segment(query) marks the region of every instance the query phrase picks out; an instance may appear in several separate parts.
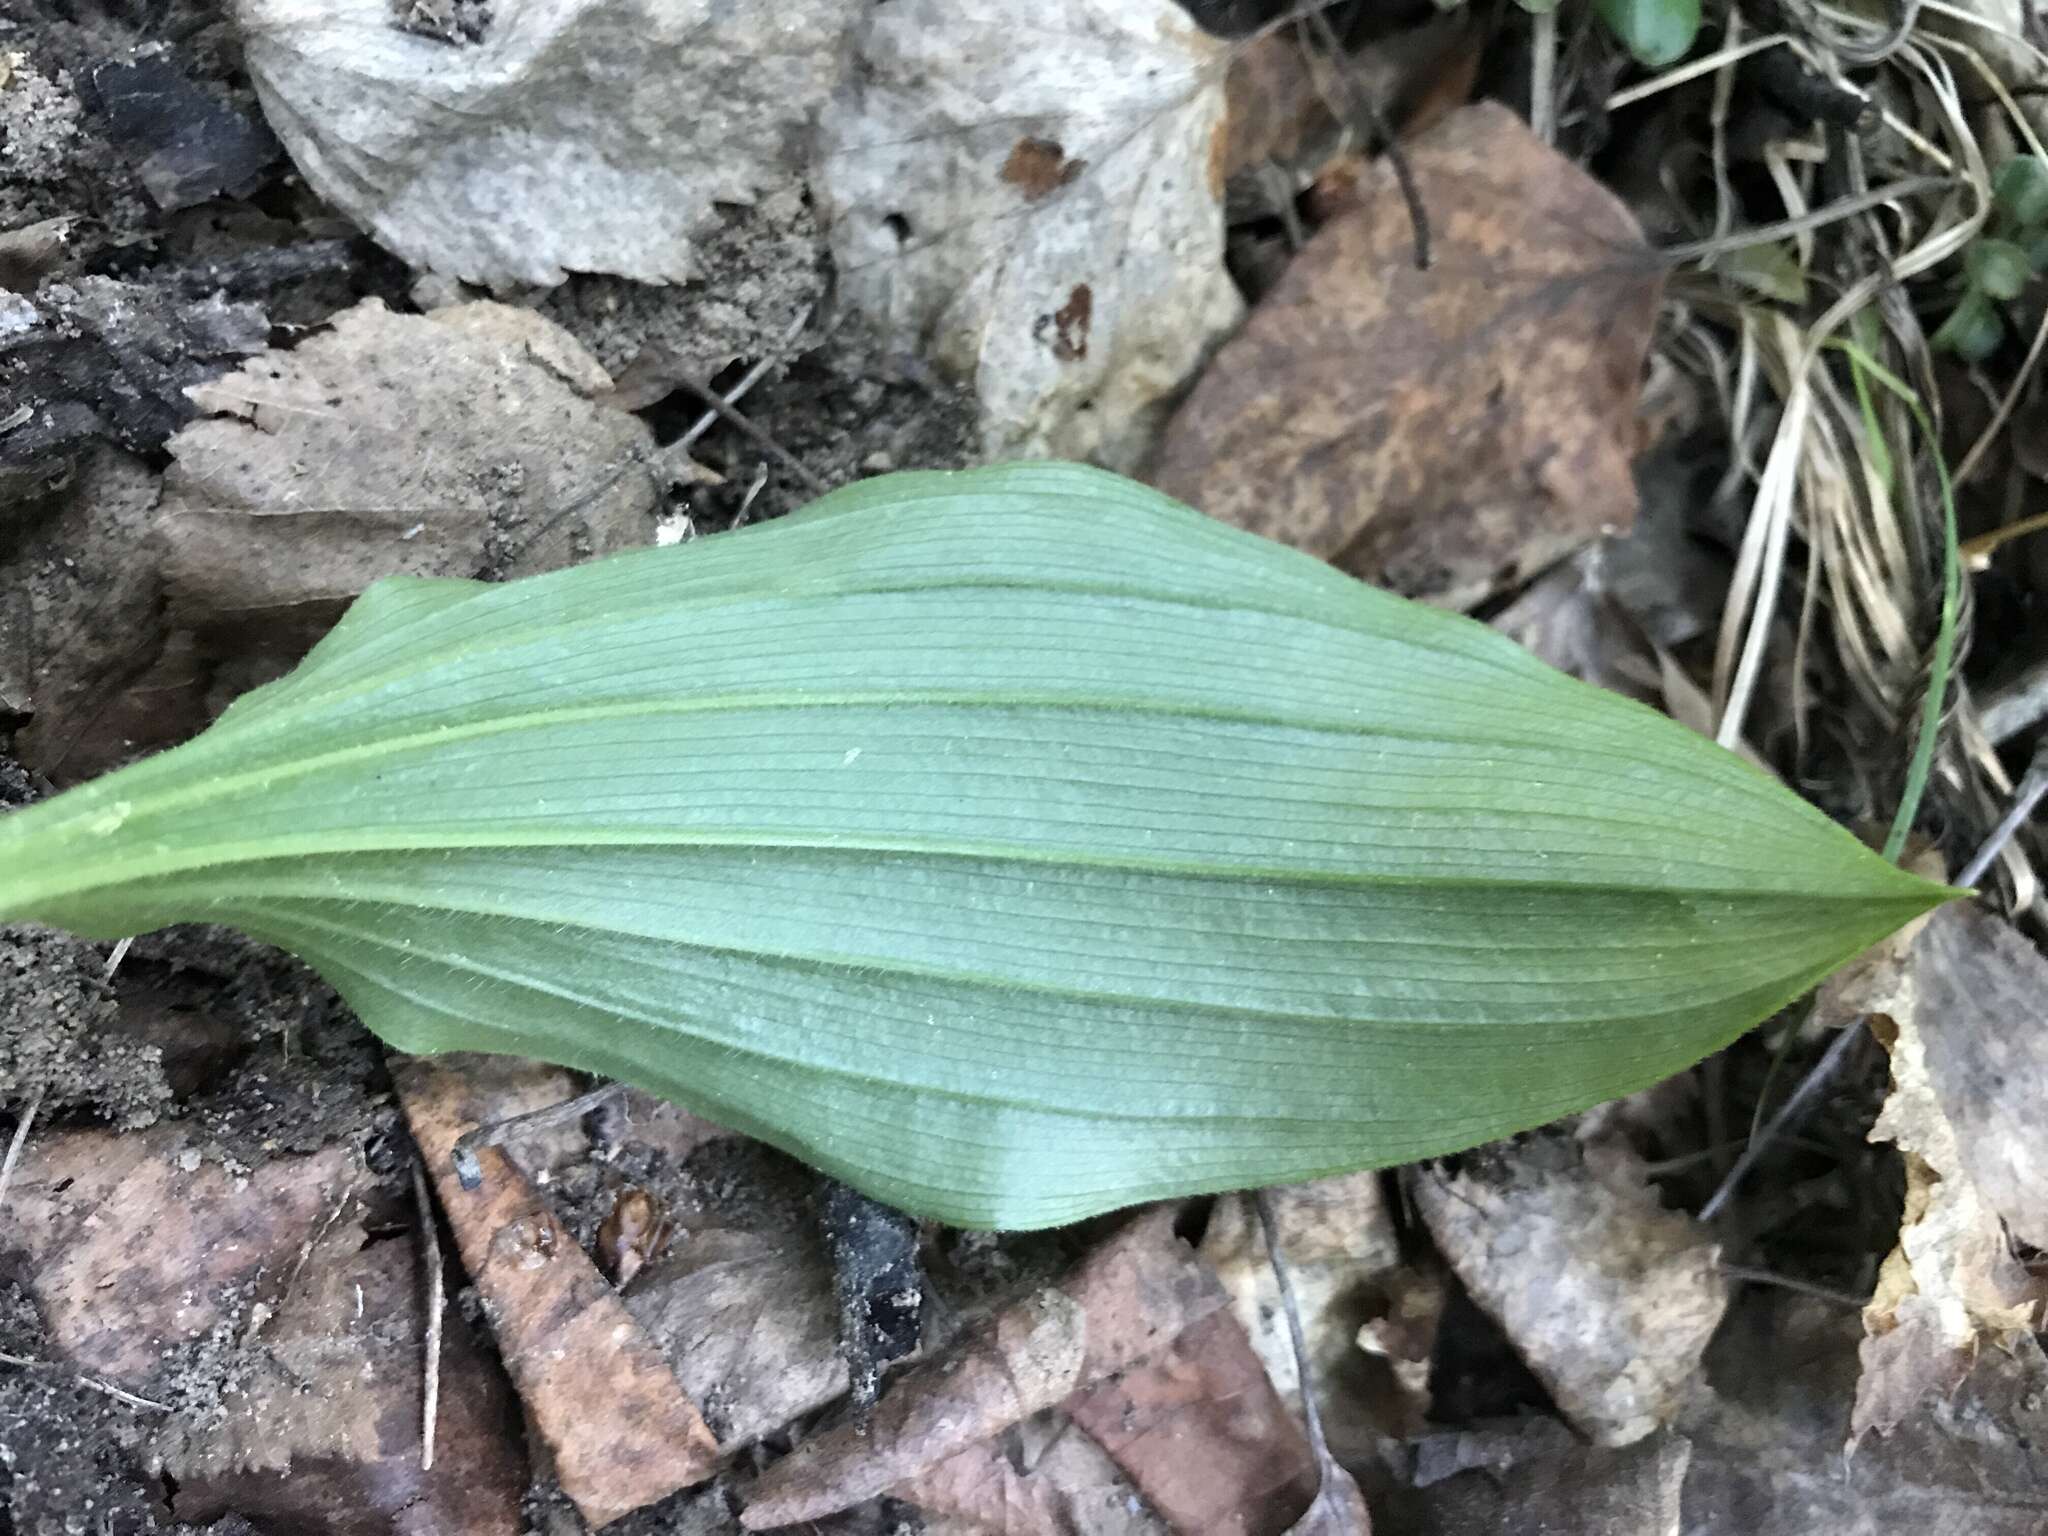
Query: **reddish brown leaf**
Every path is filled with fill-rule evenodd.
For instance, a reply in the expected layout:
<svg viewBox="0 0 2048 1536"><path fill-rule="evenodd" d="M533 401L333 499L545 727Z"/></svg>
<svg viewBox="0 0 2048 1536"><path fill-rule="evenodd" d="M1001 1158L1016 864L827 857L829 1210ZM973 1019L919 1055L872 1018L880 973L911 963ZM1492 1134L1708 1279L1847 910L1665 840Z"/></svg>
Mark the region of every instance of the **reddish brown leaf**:
<svg viewBox="0 0 2048 1536"><path fill-rule="evenodd" d="M960 1522L981 1536L1117 1536L1170 1536L1169 1527L1152 1511L1112 1460L1064 1415L1057 1412L970 1447L891 1490L892 1496L917 1506L927 1516Z"/></svg>
<svg viewBox="0 0 2048 1536"><path fill-rule="evenodd" d="M1318 1489L1317 1464L1300 1426L1291 1418L1240 1324L1226 1311L1202 1319L1155 1357L1083 1389L1067 1401L1067 1410L1079 1426L1097 1440L1180 1536L1280 1536L1310 1505Z"/></svg>
<svg viewBox="0 0 2048 1536"><path fill-rule="evenodd" d="M501 1351L536 1431L549 1447L562 1489L592 1525L601 1525L711 1476L717 1452L712 1435L651 1339L517 1166L496 1147L480 1149L483 1180L476 1190L463 1189L450 1156L458 1138L474 1126L545 1105L559 1076L554 1070L488 1060L467 1071L468 1057L407 1060L395 1072L400 1098L459 1246L464 1265L482 1297Z"/></svg>
<svg viewBox="0 0 2048 1536"><path fill-rule="evenodd" d="M361 1224L351 1221L329 1228L244 1356L226 1415L189 1435L159 1440L166 1467L178 1484L173 1506L179 1520L206 1525L232 1512L278 1531L320 1531L326 1536L511 1536L521 1530L520 1501L528 1480L513 1392L452 1308L444 1321L434 1467L422 1471L424 1309L418 1256L410 1242L368 1242Z"/></svg>
<svg viewBox="0 0 2048 1536"><path fill-rule="evenodd" d="M1153 482L1216 516L1299 547L1408 595L1464 606L1538 569L1602 529L1628 524L1636 507L1629 462L1639 381L1661 288L1661 270L1624 205L1589 176L1537 140L1506 108L1486 103L1461 110L1415 141L1411 157L1431 232L1433 266L1417 271L1410 218L1389 164L1378 160L1360 178L1360 206L1321 229L1211 365L1168 427Z"/></svg>
<svg viewBox="0 0 2048 1536"><path fill-rule="evenodd" d="M29 1280L50 1331L78 1367L135 1389L144 1389L167 1347L206 1336L226 1317L226 1296L261 1275L282 1275L347 1199L353 1176L350 1149L336 1145L306 1158L278 1158L238 1178L186 1147L186 1131L166 1121L138 1135L79 1130L30 1142L0 1216L0 1248L24 1252Z"/></svg>
<svg viewBox="0 0 2048 1536"><path fill-rule="evenodd" d="M1172 1231L1169 1207L1149 1210L1098 1247L1058 1287L1046 1286L993 1315L942 1354L903 1371L878 1407L866 1435L847 1423L798 1447L763 1476L741 1520L750 1531L821 1518L892 1489L972 1445L1064 1400L1079 1387L1151 1353L1224 1304L1225 1296L1212 1275Z"/></svg>

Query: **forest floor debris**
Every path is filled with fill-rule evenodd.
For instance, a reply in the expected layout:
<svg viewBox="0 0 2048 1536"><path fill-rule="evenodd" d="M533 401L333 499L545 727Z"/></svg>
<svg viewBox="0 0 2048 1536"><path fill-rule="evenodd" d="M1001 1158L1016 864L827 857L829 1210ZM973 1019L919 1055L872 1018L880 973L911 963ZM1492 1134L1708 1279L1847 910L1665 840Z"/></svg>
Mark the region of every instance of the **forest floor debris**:
<svg viewBox="0 0 2048 1536"><path fill-rule="evenodd" d="M1947 463L1967 571L1959 655L1919 830L1961 867L2041 738L2048 559L2037 512L2048 290L2029 256L1981 349L1941 338L1995 239L1995 177L2040 150L2045 56L2010 3L1912 9L1894 33L1715 2L1685 64L1644 69L1580 0L1551 16L1339 4L1320 17L1245 0L1066 0L1024 21L997 3L666 7L639 0L171 0L149 7L28 0L0 21L0 800L10 805L180 739L302 654L367 584L386 574L503 578L776 516L863 475L1057 453L1137 469L1199 506L1403 591L1474 612L1554 664L1721 738L1875 842L1896 802L1931 667ZM1250 1198L1227 1194L1056 1234L984 1235L889 1223L887 1253L838 1240L832 1192L764 1145L632 1092L483 1154L483 1189L464 1190L447 1152L461 1129L594 1086L554 1069L388 1061L329 990L261 946L209 929L141 936L110 980L106 946L0 930L0 1332L0 1527L132 1531L722 1536L796 1519L838 1536L1317 1535L1380 1536L1890 1535L1912 1526L2016 1536L2042 1529L2043 1307L2041 833L2023 828L1983 891L1684 1078L1585 1119L1441 1164L1272 1191L1314 1389L1307 1396ZM429 1316L439 1301L435 1466L422 1460ZM414 1168L448 1234L432 1294ZM1784 1115L1816 1061L1834 1074Z"/></svg>

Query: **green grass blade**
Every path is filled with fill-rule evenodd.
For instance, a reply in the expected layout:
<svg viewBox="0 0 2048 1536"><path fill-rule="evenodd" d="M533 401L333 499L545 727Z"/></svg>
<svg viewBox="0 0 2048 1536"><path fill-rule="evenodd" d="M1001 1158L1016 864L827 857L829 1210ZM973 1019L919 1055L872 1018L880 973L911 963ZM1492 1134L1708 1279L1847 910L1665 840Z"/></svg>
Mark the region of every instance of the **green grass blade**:
<svg viewBox="0 0 2048 1536"><path fill-rule="evenodd" d="M1948 892L1899 872L1743 762L1636 704L1568 680L1478 625L1375 592L1314 561L1205 519L1138 485L1073 465L1028 465L870 480L767 527L501 586L401 580L371 590L296 673L247 697L189 745L0 820L0 918L31 917L107 937L183 919L229 922L308 957L382 1037L405 1049L524 1053L635 1082L767 1140L896 1205L969 1226L1045 1226L1149 1198L1287 1180L1456 1150L1651 1083L1713 1050Z"/></svg>

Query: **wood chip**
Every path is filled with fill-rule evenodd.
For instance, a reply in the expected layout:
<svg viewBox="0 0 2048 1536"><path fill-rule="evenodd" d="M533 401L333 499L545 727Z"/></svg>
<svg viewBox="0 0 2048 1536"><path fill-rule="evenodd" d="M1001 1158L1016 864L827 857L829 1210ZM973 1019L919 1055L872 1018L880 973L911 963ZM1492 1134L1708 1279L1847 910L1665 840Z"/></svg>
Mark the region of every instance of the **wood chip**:
<svg viewBox="0 0 2048 1536"><path fill-rule="evenodd" d="M456 1139L480 1124L540 1106L530 1085L507 1084L502 1063L471 1076L464 1057L406 1059L394 1072L401 1102L459 1246L464 1265L482 1297L507 1367L564 1491L589 1523L597 1527L710 1477L715 1469L716 1441L653 1342L548 1207L541 1193L500 1147L481 1148L482 1183L474 1190L463 1189L451 1161ZM535 1068L544 1083L560 1080L553 1069Z"/></svg>

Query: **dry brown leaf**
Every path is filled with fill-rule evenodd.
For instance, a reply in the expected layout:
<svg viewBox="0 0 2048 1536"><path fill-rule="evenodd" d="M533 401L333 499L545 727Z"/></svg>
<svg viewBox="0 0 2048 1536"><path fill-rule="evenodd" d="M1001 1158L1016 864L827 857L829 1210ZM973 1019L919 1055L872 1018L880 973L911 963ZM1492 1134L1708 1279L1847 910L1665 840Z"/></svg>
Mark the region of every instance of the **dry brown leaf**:
<svg viewBox="0 0 2048 1536"><path fill-rule="evenodd" d="M498 1147L479 1149L482 1184L469 1191L457 1179L451 1155L458 1138L477 1126L561 1100L559 1071L501 1059L453 1056L404 1060L393 1072L401 1104L530 1421L549 1451L563 1491L595 1527L711 1477L718 1452L713 1436L657 1348L551 1210L533 1183Z"/></svg>
<svg viewBox="0 0 2048 1536"><path fill-rule="evenodd" d="M1693 1450L1688 1440L1663 1434L1617 1450L1587 1446L1554 1419L1533 1419L1509 1429L1486 1428L1429 1436L1416 1446L1416 1490L1394 1499L1412 1530L1471 1536L1681 1536L1682 1490ZM1699 1532L1734 1532L1740 1527L1700 1526Z"/></svg>
<svg viewBox="0 0 2048 1536"><path fill-rule="evenodd" d="M1292 1278L1325 1428L1343 1461L1372 1455L1383 1435L1403 1436L1426 1403L1427 1335L1411 1337L1407 1326L1422 1319L1410 1275L1403 1271L1399 1240L1378 1172L1365 1172L1267 1190ZM1299 1376L1273 1270L1250 1196L1220 1197L1203 1236L1201 1252L1231 1295L1234 1312L1291 1413L1301 1413ZM1370 1331L1373 1349L1408 1386L1361 1369L1360 1332ZM1409 1315L1398 1322L1392 1317L1398 1294Z"/></svg>
<svg viewBox="0 0 2048 1536"><path fill-rule="evenodd" d="M1575 1426L1600 1445L1623 1445L1646 1437L1675 1418L1728 1300L1715 1245L1692 1218L1661 1207L1635 1154L1618 1142L1581 1145L1553 1131L1481 1151L1453 1176L1425 1167L1411 1179L1411 1194L1440 1251L1478 1304L1490 1314Z"/></svg>
<svg viewBox="0 0 2048 1536"><path fill-rule="evenodd" d="M1087 1329L1078 1302L1057 1288L1046 1286L958 1342L941 1359L907 1369L875 1411L865 1435L850 1423L802 1444L765 1474L742 1518L746 1529L757 1530L819 1519L879 1495L976 1441L1060 1402L1081 1378Z"/></svg>
<svg viewBox="0 0 2048 1536"><path fill-rule="evenodd" d="M1220 173L1226 181L1273 161L1294 162L1312 138L1333 136L1337 125L1317 86L1315 71L1296 34L1290 29L1252 38L1233 51L1225 78L1225 116L1218 156Z"/></svg>
<svg viewBox="0 0 2048 1536"><path fill-rule="evenodd" d="M893 1496L917 1507L924 1516L925 1536L1090 1536L1175 1536L1174 1530L1152 1511L1114 1461L1063 1414L1055 1409L966 1449L891 1490Z"/></svg>
<svg viewBox="0 0 2048 1536"><path fill-rule="evenodd" d="M1629 467L1639 380L1661 289L1661 271L1626 208L1590 176L1538 141L1506 108L1489 103L1460 110L1414 143L1411 157L1431 226L1434 262L1429 272L1415 270L1411 226L1390 167L1377 161L1361 185L1362 206L1318 231L1236 338L1222 348L1169 426L1151 479L1163 489L1221 518L1283 541L1407 594L1462 607L1537 570L1604 529L1628 525L1637 504Z"/></svg>
<svg viewBox="0 0 2048 1536"><path fill-rule="evenodd" d="M1190 1536L1279 1536L1310 1506L1318 1490L1317 1466L1306 1437L1289 1413L1237 1320L1225 1310L1202 1319L1155 1356L1084 1388L1067 1401L1067 1411L1077 1426L1097 1441L1176 1532Z"/></svg>
<svg viewBox="0 0 2048 1536"><path fill-rule="evenodd" d="M840 1352L833 1275L810 1202L814 1183L805 1171L759 1144L734 1142L689 1163L703 1196L703 1207L677 1213L683 1232L635 1281L625 1300L629 1310L659 1345L682 1384L701 1408L726 1454L841 1396L848 1387L848 1365ZM706 1159L717 1155L716 1177Z"/></svg>
<svg viewBox="0 0 2048 1536"><path fill-rule="evenodd" d="M528 1482L515 1399L501 1372L452 1307L443 1320L434 1468L421 1471L425 1319L418 1255L412 1242L370 1240L357 1212L325 1227L259 1331L242 1343L221 1418L160 1437L156 1448L177 1485L172 1507L179 1520L206 1525L232 1512L271 1528L341 1536L513 1536L522 1529L519 1502Z"/></svg>
<svg viewBox="0 0 2048 1536"><path fill-rule="evenodd" d="M307 1157L278 1157L239 1177L198 1157L181 1125L163 1121L143 1132L68 1131L33 1139L24 1152L0 1214L0 1249L24 1254L26 1278L53 1338L77 1367L135 1390L144 1390L170 1346L204 1338L231 1315L228 1297L254 1280L287 1274L324 1224L338 1219L360 1174L352 1148L333 1146Z"/></svg>
<svg viewBox="0 0 2048 1536"><path fill-rule="evenodd" d="M1868 1305L1851 1439L1891 1430L1967 1380L1982 1350L2014 1348L2041 1320L2043 1290L2014 1258L1998 1204L1976 1175L1980 1169L2027 1220L2036 1220L2039 1191L2025 1183L2036 1157L2043 1076L2027 1021L2040 1010L2039 957L1994 917L1966 906L1951 906L1934 913L1914 934L1881 947L1823 993L1822 1005L1868 1013L1891 1055L1891 1089L1870 1138L1897 1143L1905 1163L1907 1191L1898 1245L1886 1259Z"/></svg>
<svg viewBox="0 0 2048 1536"><path fill-rule="evenodd" d="M963 1335L952 1347L899 1373L864 1434L849 1422L802 1444L764 1473L741 1519L749 1531L820 1519L892 1489L966 1448L1067 1399L1077 1389L1160 1349L1227 1301L1214 1278L1172 1230L1172 1209L1158 1206L1135 1218L1091 1252L1056 1286L1042 1286Z"/></svg>

